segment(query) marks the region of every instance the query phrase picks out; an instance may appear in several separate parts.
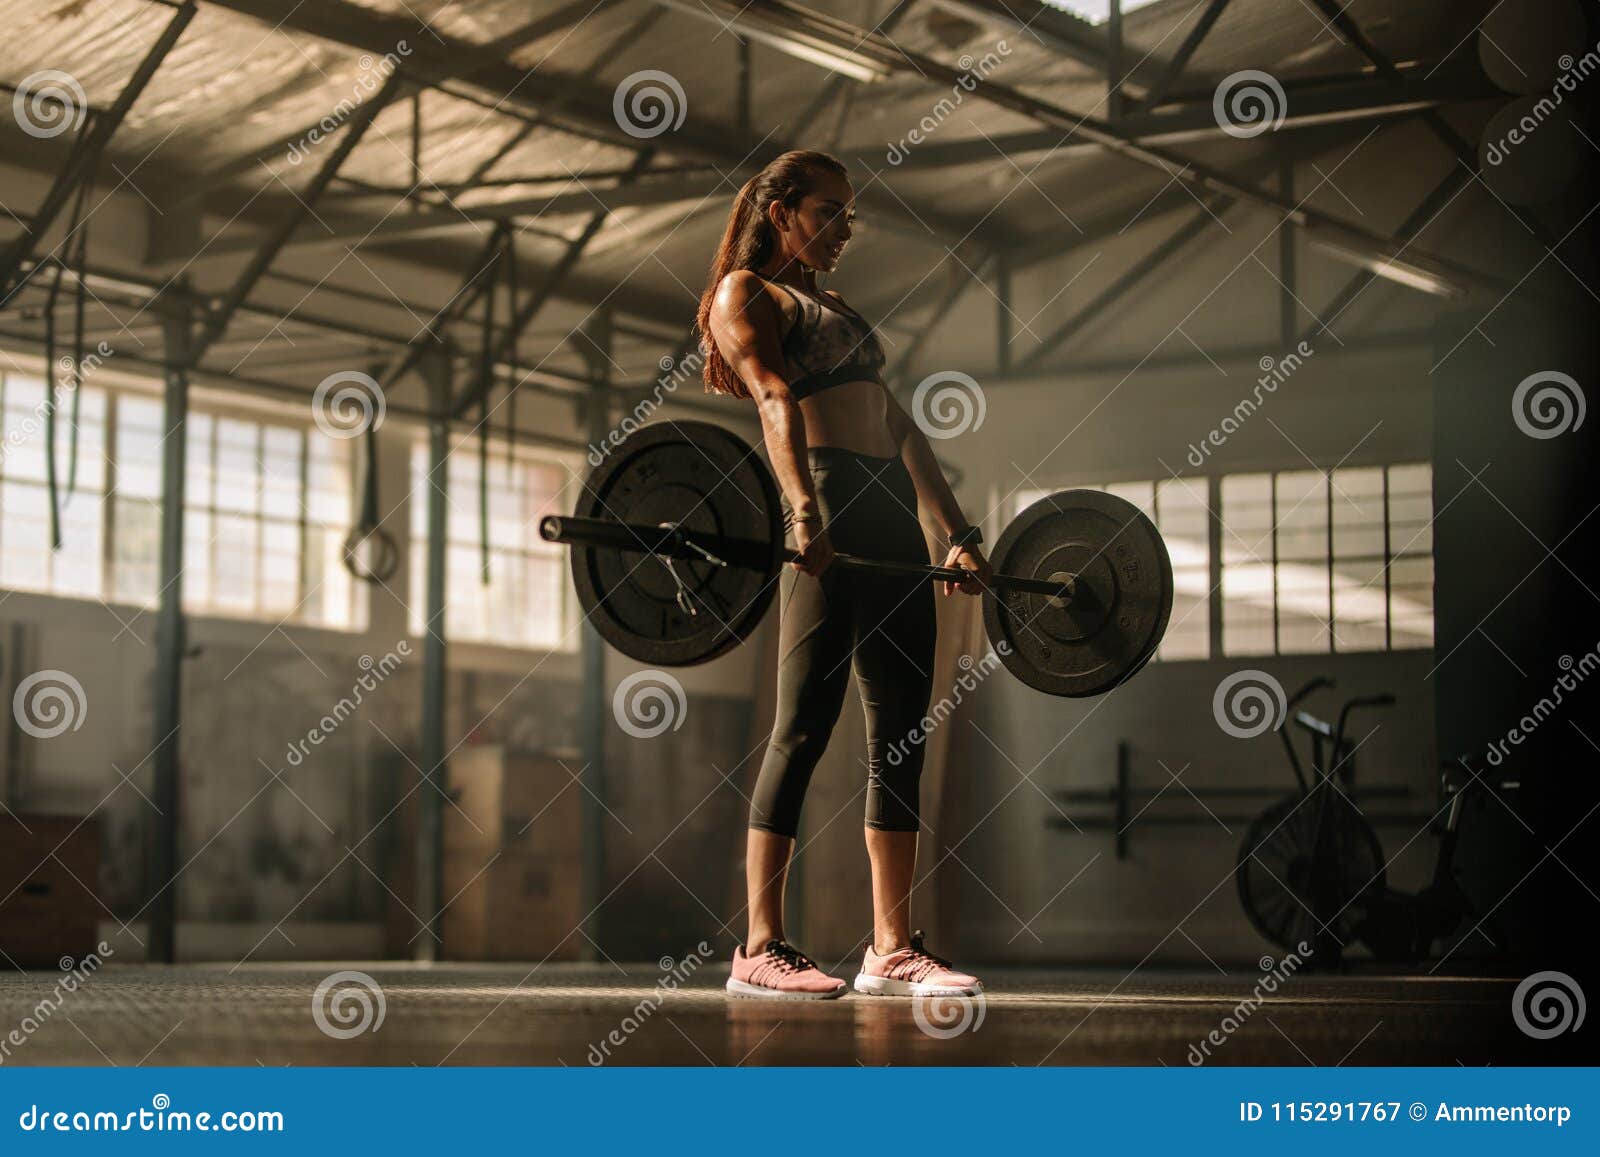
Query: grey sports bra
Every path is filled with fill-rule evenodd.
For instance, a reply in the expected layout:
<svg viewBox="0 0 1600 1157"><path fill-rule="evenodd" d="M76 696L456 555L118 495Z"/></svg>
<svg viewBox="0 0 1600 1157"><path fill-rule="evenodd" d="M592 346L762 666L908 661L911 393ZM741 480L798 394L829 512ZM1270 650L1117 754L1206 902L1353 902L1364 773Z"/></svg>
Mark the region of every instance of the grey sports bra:
<svg viewBox="0 0 1600 1157"><path fill-rule="evenodd" d="M797 371L788 382L790 393L798 401L831 386L851 381L868 380L881 382L886 358L870 323L837 298L796 290L782 283L770 282L787 292L797 305L797 318L784 338L782 348L791 371Z"/></svg>

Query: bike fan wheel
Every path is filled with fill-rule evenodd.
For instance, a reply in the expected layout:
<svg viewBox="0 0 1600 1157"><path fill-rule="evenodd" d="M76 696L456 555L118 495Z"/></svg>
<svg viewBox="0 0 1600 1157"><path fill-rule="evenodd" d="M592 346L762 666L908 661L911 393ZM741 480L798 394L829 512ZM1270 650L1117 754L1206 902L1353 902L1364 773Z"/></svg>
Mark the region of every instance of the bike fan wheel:
<svg viewBox="0 0 1600 1157"><path fill-rule="evenodd" d="M1268 940L1281 948L1292 949L1302 942L1315 946L1320 925L1312 913L1319 912L1328 929L1342 944L1349 945L1364 913L1354 899L1369 888L1384 889L1386 876L1381 845L1371 826L1341 794L1330 797L1326 810L1324 839L1325 859L1316 872L1313 854L1317 820L1318 801L1294 794L1271 806L1252 822L1241 845L1235 873L1241 904L1252 925Z"/></svg>

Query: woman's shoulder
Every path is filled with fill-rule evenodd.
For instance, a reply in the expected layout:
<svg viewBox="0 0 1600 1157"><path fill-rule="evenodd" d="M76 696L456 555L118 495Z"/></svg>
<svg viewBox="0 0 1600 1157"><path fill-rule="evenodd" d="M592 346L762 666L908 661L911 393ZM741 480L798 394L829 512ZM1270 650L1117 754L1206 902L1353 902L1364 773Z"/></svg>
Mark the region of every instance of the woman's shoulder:
<svg viewBox="0 0 1600 1157"><path fill-rule="evenodd" d="M741 311L765 295L781 312L782 306L768 281L749 269L734 269L723 275L715 295L715 302L723 308L736 311Z"/></svg>
<svg viewBox="0 0 1600 1157"><path fill-rule="evenodd" d="M725 274L719 284L719 293L731 294L743 298L749 298L761 293L770 291L770 283L751 269L734 269Z"/></svg>

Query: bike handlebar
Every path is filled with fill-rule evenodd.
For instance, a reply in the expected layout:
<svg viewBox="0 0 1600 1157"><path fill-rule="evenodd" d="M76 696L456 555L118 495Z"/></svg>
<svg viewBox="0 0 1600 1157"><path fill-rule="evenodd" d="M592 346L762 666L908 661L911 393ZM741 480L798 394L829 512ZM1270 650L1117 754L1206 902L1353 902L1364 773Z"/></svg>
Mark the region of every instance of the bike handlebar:
<svg viewBox="0 0 1600 1157"><path fill-rule="evenodd" d="M1311 693L1322 688L1332 688L1337 685L1331 677L1323 676L1317 676L1304 685L1289 698L1286 705L1287 708L1292 708Z"/></svg>
<svg viewBox="0 0 1600 1157"><path fill-rule="evenodd" d="M1397 698L1391 693L1379 693L1367 696L1355 697L1345 702L1341 709L1333 738L1335 758L1342 743L1348 717L1354 709L1379 706L1393 706Z"/></svg>

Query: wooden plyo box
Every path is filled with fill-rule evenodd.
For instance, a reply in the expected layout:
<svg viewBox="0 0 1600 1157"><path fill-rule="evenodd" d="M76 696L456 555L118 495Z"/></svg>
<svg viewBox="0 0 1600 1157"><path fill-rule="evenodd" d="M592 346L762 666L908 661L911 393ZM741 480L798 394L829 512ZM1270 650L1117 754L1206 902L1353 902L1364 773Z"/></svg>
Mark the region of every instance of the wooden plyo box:
<svg viewBox="0 0 1600 1157"><path fill-rule="evenodd" d="M98 888L99 826L93 817L0 814L0 949L20 968L58 969L66 958L76 962L96 949L102 908L93 889Z"/></svg>

